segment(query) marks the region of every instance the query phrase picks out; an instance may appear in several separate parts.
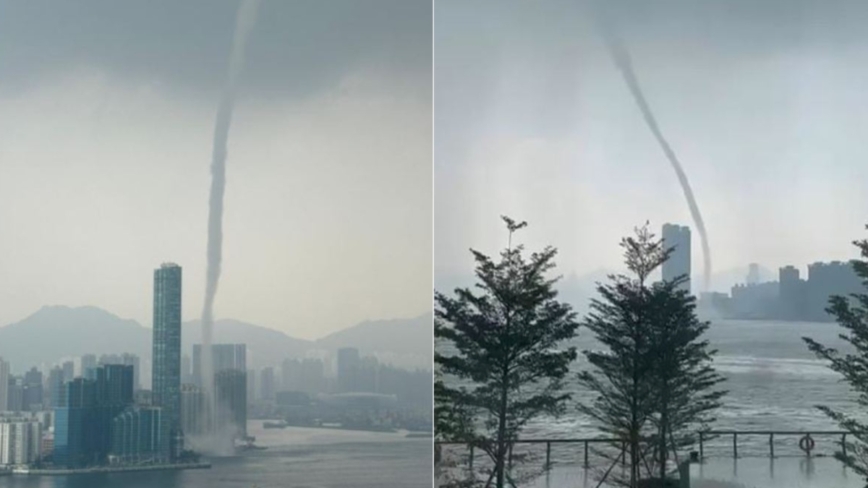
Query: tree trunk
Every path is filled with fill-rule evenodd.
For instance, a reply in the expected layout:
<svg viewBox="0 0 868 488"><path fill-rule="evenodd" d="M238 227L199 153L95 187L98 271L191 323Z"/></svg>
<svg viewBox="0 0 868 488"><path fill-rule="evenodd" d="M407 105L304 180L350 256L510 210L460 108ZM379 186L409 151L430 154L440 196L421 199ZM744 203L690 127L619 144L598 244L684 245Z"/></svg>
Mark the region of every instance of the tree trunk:
<svg viewBox="0 0 868 488"><path fill-rule="evenodd" d="M666 473L667 452L666 437L667 417L665 406L661 414L661 425L659 431L660 438L659 442L660 456L660 479L666 479Z"/></svg>
<svg viewBox="0 0 868 488"><path fill-rule="evenodd" d="M498 440L496 466L496 488L504 488L505 484L504 474L505 468L504 458L506 457L507 448L506 447L506 427L507 405L508 395L507 386L508 376L507 369L504 368L501 399L501 403L499 415Z"/></svg>

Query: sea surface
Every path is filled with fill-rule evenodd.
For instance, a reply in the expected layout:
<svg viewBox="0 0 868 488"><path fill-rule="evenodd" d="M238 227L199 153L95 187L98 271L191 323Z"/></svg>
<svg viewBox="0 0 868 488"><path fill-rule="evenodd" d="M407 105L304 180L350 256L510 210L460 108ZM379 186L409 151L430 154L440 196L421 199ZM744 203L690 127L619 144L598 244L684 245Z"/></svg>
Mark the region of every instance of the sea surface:
<svg viewBox="0 0 868 488"><path fill-rule="evenodd" d="M433 451L431 438L408 438L403 434L304 428L262 429L262 421L249 421L248 426L249 434L255 436L257 445L268 446L267 450L247 452L239 456L224 458L211 458L212 468L205 470L192 470L65 476L0 476L0 488L277 488L431 488Z"/></svg>
<svg viewBox="0 0 868 488"><path fill-rule="evenodd" d="M835 323L795 323L760 321L715 321L706 335L712 346L719 351L714 367L727 379L722 386L728 393L713 425L713 429L801 431L839 430L838 426L815 407L821 404L856 414L855 396L837 374L808 350L801 337L808 336L823 344L847 351L849 347L838 336L842 329ZM813 459L807 460L798 445L800 436L779 436L774 439L775 461L769 458L769 436L738 436L738 460L733 459L732 436L707 441L704 446L705 464L692 467L692 478L737 481L741 486L763 488L782 487L864 487L866 482L831 458L841 437L813 436L816 444ZM551 458L555 465L553 471L537 480L536 486L553 488L563 486L596 487L596 477L582 469L583 445L554 444L551 449ZM541 418L530 424L520 436L525 439L594 437L600 435L594 425L572 408L559 418ZM585 330L580 330L580 336L573 342L580 350L601 348ZM577 385L572 374L568 386L576 401L589 401L592 397ZM526 452L538 462L544 462L545 446L540 445ZM572 369L576 371L588 367L581 356ZM592 456L592 465L601 466L603 461Z"/></svg>

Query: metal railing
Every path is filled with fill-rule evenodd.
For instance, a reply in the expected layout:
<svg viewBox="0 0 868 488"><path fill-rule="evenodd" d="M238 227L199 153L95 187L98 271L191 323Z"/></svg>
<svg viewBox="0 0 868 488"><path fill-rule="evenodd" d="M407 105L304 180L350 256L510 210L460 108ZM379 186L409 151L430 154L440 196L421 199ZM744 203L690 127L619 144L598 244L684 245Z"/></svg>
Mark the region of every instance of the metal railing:
<svg viewBox="0 0 868 488"><path fill-rule="evenodd" d="M825 431L821 430L809 431L736 430L712 430L697 432L699 455L699 459L704 459L706 442L714 438L732 436L732 457L738 459L739 435L743 438L749 436L768 436L769 456L775 459L775 437L797 437L799 447L807 457L811 457L816 445L816 437L837 437L841 439L834 442L846 456L847 451L846 442L847 436L852 434L846 431ZM586 469L590 467L589 460L591 444L609 444L613 446L619 446L622 450L626 449L627 442L618 438L579 438L557 439L546 438L542 439L520 439L509 444L507 465L512 466L513 456L513 446L520 444L546 444L546 458L545 465L548 469L551 465L551 448L553 444L583 444L583 465ZM439 446L464 446L469 448L469 454L468 463L471 470L473 468L474 456L474 445L463 442L447 442L435 441L435 449Z"/></svg>
<svg viewBox="0 0 868 488"><path fill-rule="evenodd" d="M761 430L711 430L698 433L699 458L704 458L705 440L711 437L732 436L732 457L738 459L738 436L759 436L768 437L769 457L775 458L775 436L782 437L799 437L798 444L807 457L811 456L816 444L815 437L840 437L840 441L835 442L845 455L847 454L846 437L852 433L845 431L825 431L821 430L809 431L783 431Z"/></svg>

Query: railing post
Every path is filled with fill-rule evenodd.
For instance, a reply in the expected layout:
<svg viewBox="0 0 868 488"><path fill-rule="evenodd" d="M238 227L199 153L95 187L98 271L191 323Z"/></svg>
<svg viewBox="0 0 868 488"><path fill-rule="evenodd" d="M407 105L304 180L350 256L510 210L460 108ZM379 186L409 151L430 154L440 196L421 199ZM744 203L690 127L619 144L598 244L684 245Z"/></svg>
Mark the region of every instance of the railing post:
<svg viewBox="0 0 868 488"><path fill-rule="evenodd" d="M551 465L550 460L551 443L550 441L546 441L546 469L549 469Z"/></svg>
<svg viewBox="0 0 868 488"><path fill-rule="evenodd" d="M842 434L841 442L842 446L842 452L844 457L848 456L847 455L846 436L846 434Z"/></svg>
<svg viewBox="0 0 868 488"><path fill-rule="evenodd" d="M473 444L470 445L469 460L469 467L471 471L473 470L474 452L474 448Z"/></svg>
<svg viewBox="0 0 868 488"><path fill-rule="evenodd" d="M700 460L704 459L704 447L703 443L704 439L704 432L700 431L699 436L699 442Z"/></svg>
<svg viewBox="0 0 868 488"><path fill-rule="evenodd" d="M770 457L773 458L775 457L774 452L774 433L770 433L769 440L770 453Z"/></svg>
<svg viewBox="0 0 868 488"><path fill-rule="evenodd" d="M586 439L584 442L584 465L585 469L589 469L589 443Z"/></svg>
<svg viewBox="0 0 868 488"><path fill-rule="evenodd" d="M733 450L734 458L738 459L737 440L737 432L733 432Z"/></svg>
<svg viewBox="0 0 868 488"><path fill-rule="evenodd" d="M508 458L508 469L511 469L513 461L513 443L509 443Z"/></svg>

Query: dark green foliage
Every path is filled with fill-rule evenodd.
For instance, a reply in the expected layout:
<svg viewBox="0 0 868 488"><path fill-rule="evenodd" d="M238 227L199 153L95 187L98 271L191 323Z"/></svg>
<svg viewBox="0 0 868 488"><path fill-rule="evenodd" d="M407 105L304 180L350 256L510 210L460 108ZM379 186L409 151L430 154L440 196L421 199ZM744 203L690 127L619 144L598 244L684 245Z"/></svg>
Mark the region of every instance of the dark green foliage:
<svg viewBox="0 0 868 488"><path fill-rule="evenodd" d="M695 313L696 299L685 290L677 288L687 277L683 277L674 281L655 283L651 290L651 307L653 319L652 341L656 356L653 367L654 390L656 402L651 422L655 430L653 435L654 459L660 472L659 477L664 479L667 460L680 449L691 446L695 441L695 431L705 428L715 420L711 415L721 404L720 400L726 392L714 388L724 380L712 366L712 359L716 351L710 350L708 341L701 338L710 326L708 322L700 321Z"/></svg>
<svg viewBox="0 0 868 488"><path fill-rule="evenodd" d="M802 337L809 349L822 359L829 360L831 369L841 374L853 392L857 393L857 404L864 409L868 406L868 294L855 294L850 297L834 296L830 298L830 305L826 310L835 317L839 325L846 330L839 337L854 347L854 353L843 354L834 348L826 347L807 337ZM856 439L847 441L846 451L836 452L835 457L863 477L868 481L868 425L850 415L832 410L826 406L817 407L838 424L841 428L849 432L848 439ZM852 243L860 249L862 260L853 261L854 270L868 289L868 240L860 240Z"/></svg>
<svg viewBox="0 0 868 488"><path fill-rule="evenodd" d="M695 298L678 288L686 277L670 282L648 283L649 276L668 259L673 250L664 248L661 240L656 239L646 226L636 229L636 235L622 240L626 265L631 274L611 276L610 283L598 285L599 298L592 300L591 309L584 325L592 331L605 350L583 352L593 368L579 373L579 384L597 394L591 403L578 405L579 410L593 419L604 433L624 440L629 471L625 479L615 480L629 486L637 486L645 471L645 476L665 477L666 462L671 452L690 441L687 431L710 420L709 413L716 408L723 393L713 388L723 380L710 366L715 351L708 350L708 342L700 339L709 324L699 321L695 314Z"/></svg>
<svg viewBox="0 0 868 488"><path fill-rule="evenodd" d="M522 246L511 247L512 233L525 226L504 217L509 233L509 246L501 254L498 262L479 252L472 250L476 263L477 290L462 288L454 290L454 298L436 292L435 327L435 364L441 373L456 378L449 386L442 382L437 386L439 403L438 425L446 431L437 434L472 443L488 455L495 467L491 475L497 488L504 487L510 475L505 467L509 446L529 420L543 414L560 414L571 396L562 391L570 363L578 356L574 347L563 348L561 344L575 336L578 324L569 305L557 301L554 285L557 280L545 277L554 266L555 249L550 247L525 259ZM469 429L451 413L446 413L445 408L457 408L476 419L476 431ZM447 344L454 348L454 353L444 353Z"/></svg>

